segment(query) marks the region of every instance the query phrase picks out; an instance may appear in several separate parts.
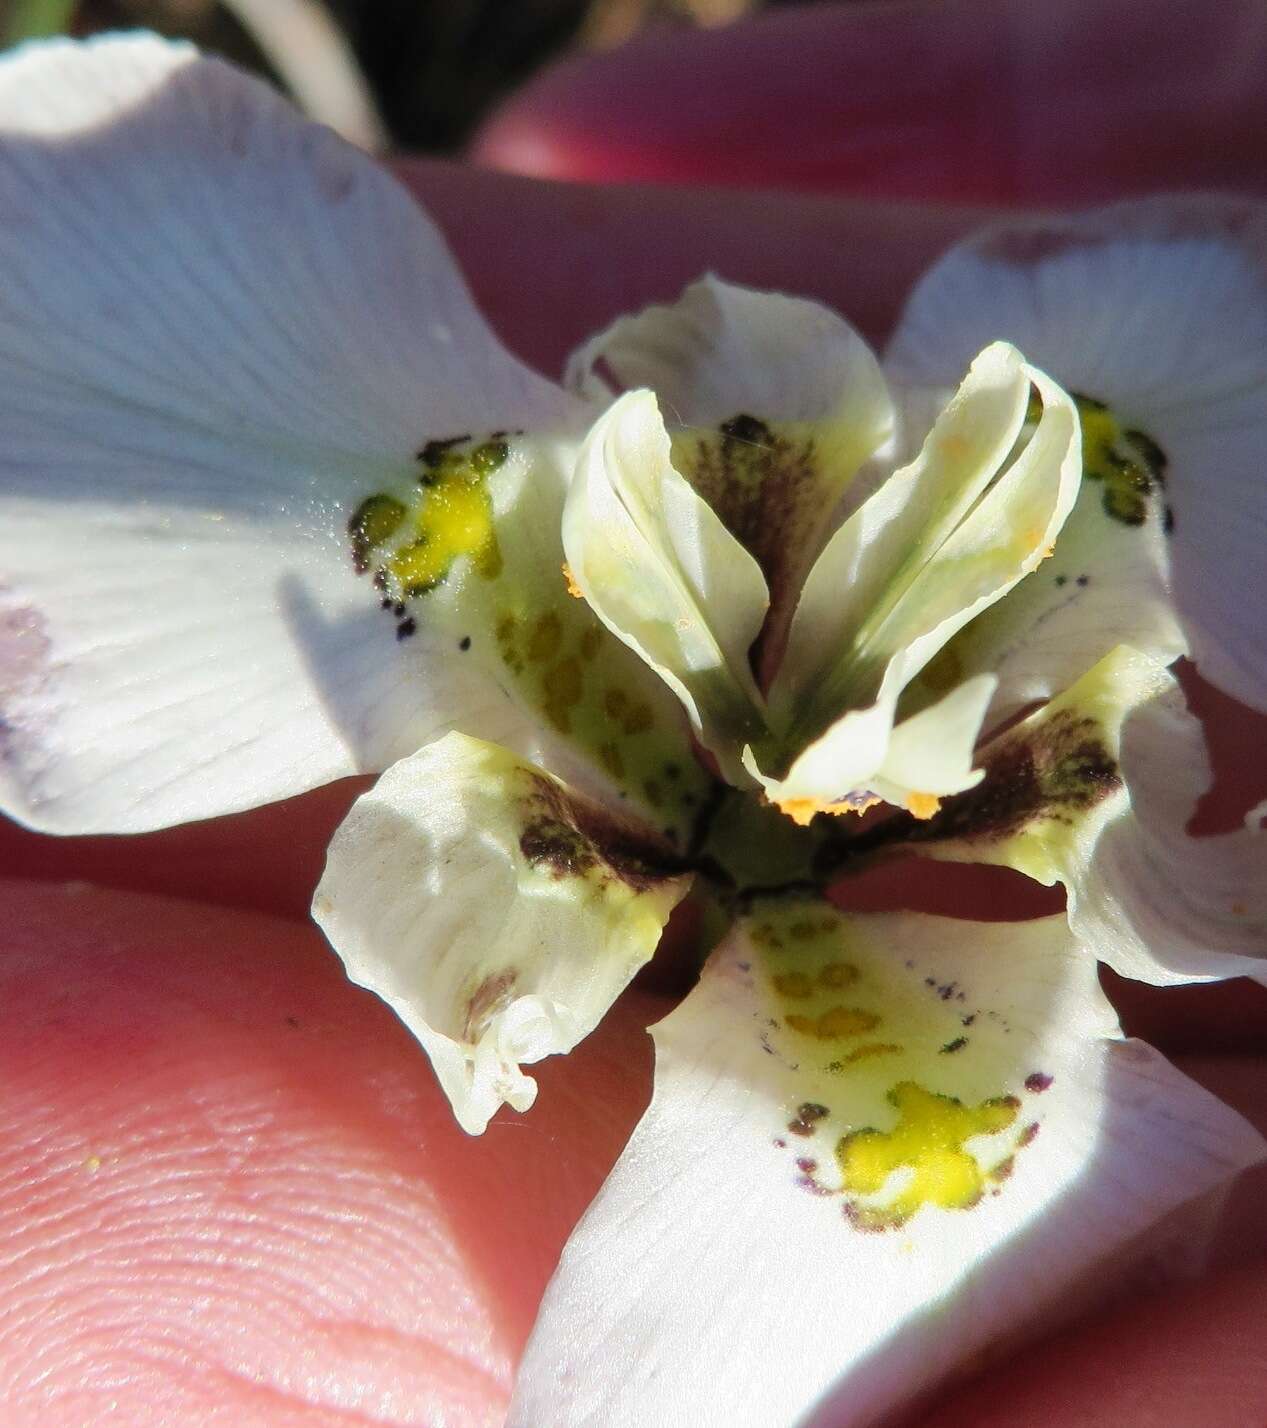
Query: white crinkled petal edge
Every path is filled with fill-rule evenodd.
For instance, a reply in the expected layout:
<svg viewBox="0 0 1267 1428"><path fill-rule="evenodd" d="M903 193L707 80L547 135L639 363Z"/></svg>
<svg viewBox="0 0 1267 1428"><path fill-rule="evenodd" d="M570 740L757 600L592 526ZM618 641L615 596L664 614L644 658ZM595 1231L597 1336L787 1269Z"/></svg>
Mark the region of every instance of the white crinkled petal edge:
<svg viewBox="0 0 1267 1428"><path fill-rule="evenodd" d="M505 749L454 733L392 767L355 806L333 839L312 910L353 980L382 996L425 1047L462 1128L477 1135L503 1102L522 1112L535 1100L536 1084L520 1066L569 1050L594 1027L658 944L664 924L692 881L652 832L629 824ZM640 838L648 851L644 859L631 852Z"/></svg>

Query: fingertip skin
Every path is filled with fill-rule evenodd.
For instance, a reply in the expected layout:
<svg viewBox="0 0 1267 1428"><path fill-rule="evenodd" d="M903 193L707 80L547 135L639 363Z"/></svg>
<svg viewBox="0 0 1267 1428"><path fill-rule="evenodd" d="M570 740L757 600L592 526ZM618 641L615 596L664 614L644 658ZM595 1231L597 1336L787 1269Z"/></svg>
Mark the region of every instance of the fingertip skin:
<svg viewBox="0 0 1267 1428"><path fill-rule="evenodd" d="M906 1428L1126 1428L1170 1428L1245 1428L1267 1422L1267 1359L1261 1349L1267 1318L1267 1259L1259 1258L1182 1292L1149 1302L1131 1304L1112 1316L1096 1320L1024 1353L956 1393Z"/></svg>
<svg viewBox="0 0 1267 1428"><path fill-rule="evenodd" d="M619 315L678 297L685 286L709 272L736 283L818 299L835 308L875 344L884 339L911 287L932 260L958 239L989 221L994 211L971 205L924 206L761 191L545 181L430 160L400 161L395 171L437 221L457 256L478 303L506 344L548 376L558 378L569 353Z"/></svg>
<svg viewBox="0 0 1267 1428"><path fill-rule="evenodd" d="M458 1131L420 1051L386 1007L348 983L317 932L295 921L77 884L0 883L6 918L0 948L0 1421L10 1428L50 1424L233 1425L500 1424L516 1359L561 1246L618 1152L648 1096L651 1047L642 1027L659 1013L654 1001L627 1000L601 1036L582 1045L567 1064L545 1065L532 1117L499 1119L480 1141Z"/></svg>
<svg viewBox="0 0 1267 1428"><path fill-rule="evenodd" d="M1261 153L1267 129L1267 96L1256 75L1267 38L1267 15L1250 0L1210 7L1204 0L1171 0L1162 22L1148 0L1075 0L1058 6L1035 6L1031 0L903 0L899 3L790 7L698 34L660 28L610 52L573 58L543 73L492 116L471 146L475 161L512 172L581 180L761 186L895 198L994 204L1093 202L1134 192L1185 187L1267 188Z"/></svg>
<svg viewBox="0 0 1267 1428"><path fill-rule="evenodd" d="M346 779L292 799L244 812L139 835L52 836L34 833L0 815L0 867L6 876L50 880L80 880L307 919L313 891L320 876L330 838L355 797L369 785L369 779Z"/></svg>

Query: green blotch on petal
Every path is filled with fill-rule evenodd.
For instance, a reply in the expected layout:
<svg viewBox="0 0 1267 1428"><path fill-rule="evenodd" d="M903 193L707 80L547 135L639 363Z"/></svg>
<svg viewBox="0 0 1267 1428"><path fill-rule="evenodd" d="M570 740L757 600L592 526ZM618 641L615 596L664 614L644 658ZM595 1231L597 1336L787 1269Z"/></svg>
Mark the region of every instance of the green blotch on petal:
<svg viewBox="0 0 1267 1428"><path fill-rule="evenodd" d="M757 952L771 1016L769 1045L796 1073L801 1093L789 1107L782 1131L794 1137L801 1185L819 1195L839 1196L847 1225L861 1231L897 1230L923 1209L967 1211L1006 1179L1024 1142L1005 1134L1017 1119L1021 1101L1007 1086L1013 1075L1002 1053L1007 1034L1001 1021L973 1003L967 991L860 935L847 916L825 906L772 900L759 903L747 925L748 939Z"/></svg>
<svg viewBox="0 0 1267 1428"><path fill-rule="evenodd" d="M890 1132L869 1128L844 1135L837 1147L844 1191L860 1195L877 1195L895 1171L910 1171L906 1184L882 1206L857 1207L853 1213L860 1228L897 1228L926 1204L946 1209L969 1209L981 1200L988 1178L979 1161L964 1147L972 1136L998 1134L1016 1121L1020 1102L1011 1096L989 1099L972 1108L954 1097L931 1092L914 1082L902 1081L889 1092L888 1099L897 1112L898 1121Z"/></svg>
<svg viewBox="0 0 1267 1428"><path fill-rule="evenodd" d="M616 783L632 806L655 807L657 826L683 844L689 835L693 810L703 802L713 779L692 755L686 722L676 699L631 651L607 631L586 602L570 596L560 536L565 485L557 473L571 457L520 433L495 433L485 438L468 434L430 439L420 446L414 466L358 503L347 526L356 570L371 574L381 604L397 622L398 639L424 626L449 631L464 652L471 651L470 636L483 629L493 637L476 645L474 662L487 662L492 677L518 703ZM668 763L683 771L671 790L656 787Z"/></svg>
<svg viewBox="0 0 1267 1428"><path fill-rule="evenodd" d="M500 573L502 561L494 525L493 504L485 480L505 462L509 450L505 442L486 442L469 451L469 437L428 442L418 455L422 471L412 492L406 499L388 492L376 492L360 503L349 522L354 564L359 573L375 567L375 584L390 598L399 601L423 597L447 579L463 557L480 575L491 578Z"/></svg>
<svg viewBox="0 0 1267 1428"><path fill-rule="evenodd" d="M1158 663L1122 645L1027 720L992 741L980 755L985 777L971 790L946 800L935 818L905 830L908 841L933 857L1004 864L1048 885L1063 878L1065 869L1077 861L1081 841L1117 804L1124 787L1119 765L1122 724L1129 713L1170 685L1170 678Z"/></svg>
<svg viewBox="0 0 1267 1428"><path fill-rule="evenodd" d="M356 509L347 524L352 546L354 566L360 574L368 569L370 552L391 538L401 526L407 514L405 505L388 494L380 493L366 498Z"/></svg>
<svg viewBox="0 0 1267 1428"><path fill-rule="evenodd" d="M1126 526L1141 526L1148 518L1155 495L1165 484L1166 455L1153 439L1141 431L1124 429L1111 408L1096 399L1080 394L1073 394L1081 425L1084 479L1102 483L1102 510L1112 519Z"/></svg>

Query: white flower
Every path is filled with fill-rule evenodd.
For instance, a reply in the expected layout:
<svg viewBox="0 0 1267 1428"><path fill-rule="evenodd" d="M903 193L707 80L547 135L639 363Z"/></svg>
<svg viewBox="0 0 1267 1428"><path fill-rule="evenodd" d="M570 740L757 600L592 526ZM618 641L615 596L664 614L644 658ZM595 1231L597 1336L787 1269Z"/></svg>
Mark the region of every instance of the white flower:
<svg viewBox="0 0 1267 1428"><path fill-rule="evenodd" d="M464 1127L479 1132L502 1103L527 1110L537 1088L522 1066L575 1045L652 954L670 912L693 884L730 923L695 989L659 1027L655 1102L565 1255L522 1368L514 1425L791 1424L830 1400L840 1422L867 1423L1119 1277L1121 1263L1200 1259L1193 1215L1264 1147L1242 1121L1121 1031L1096 982L1096 959L1158 983L1267 974L1267 843L1251 832L1193 841L1183 825L1206 780L1200 734L1165 666L1190 646L1204 672L1246 701L1267 707L1267 641L1253 601L1267 508L1257 455L1267 424L1267 300L1259 210L1159 203L1004 234L950 255L918 288L883 369L850 327L815 304L704 281L587 343L555 387L505 353L478 316L436 232L390 177L255 83L182 47L142 37L26 50L0 63L0 790L15 816L49 831L142 830L276 799L357 770L384 774L337 834L314 910L353 977L388 999L425 1047ZM826 882L892 851L1003 864L1068 888L1069 914L1020 925L836 911Z"/></svg>

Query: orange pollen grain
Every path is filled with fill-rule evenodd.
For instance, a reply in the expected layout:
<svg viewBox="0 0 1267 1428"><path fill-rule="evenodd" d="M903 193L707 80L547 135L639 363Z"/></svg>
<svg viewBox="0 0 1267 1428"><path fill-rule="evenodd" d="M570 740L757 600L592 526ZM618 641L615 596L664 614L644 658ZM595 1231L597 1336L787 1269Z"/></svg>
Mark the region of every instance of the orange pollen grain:
<svg viewBox="0 0 1267 1428"><path fill-rule="evenodd" d="M939 810L941 803L941 798L931 794L914 792L908 795L906 802L907 808L912 815L918 819L925 820L932 818Z"/></svg>
<svg viewBox="0 0 1267 1428"><path fill-rule="evenodd" d="M842 816L850 814L860 814L881 801L876 796L856 803L843 800L832 801L809 796L797 796L775 801L775 806L800 826L808 825L819 812L835 816Z"/></svg>

